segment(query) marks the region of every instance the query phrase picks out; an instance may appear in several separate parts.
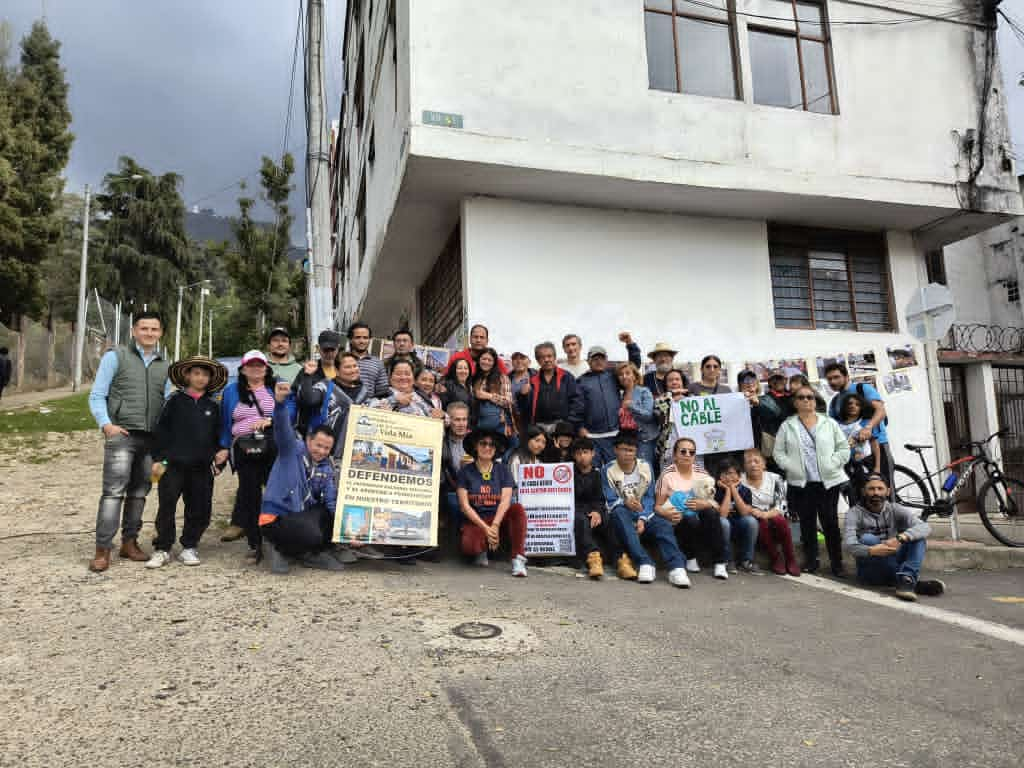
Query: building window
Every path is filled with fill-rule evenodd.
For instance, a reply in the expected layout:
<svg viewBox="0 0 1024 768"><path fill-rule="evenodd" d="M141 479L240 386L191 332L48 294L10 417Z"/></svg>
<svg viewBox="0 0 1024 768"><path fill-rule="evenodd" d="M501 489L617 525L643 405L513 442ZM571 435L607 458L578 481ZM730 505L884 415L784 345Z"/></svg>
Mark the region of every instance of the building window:
<svg viewBox="0 0 1024 768"><path fill-rule="evenodd" d="M861 331L892 331L888 264L883 240L880 235L852 232L773 227L769 229L770 266L776 328L841 329Z"/></svg>
<svg viewBox="0 0 1024 768"><path fill-rule="evenodd" d="M947 285L947 280L944 259L944 252L940 249L938 250L930 251L925 254L926 270L928 283L935 283Z"/></svg>
<svg viewBox="0 0 1024 768"><path fill-rule="evenodd" d="M463 295L460 227L458 223L438 258L418 292L420 334L423 344L440 346L459 330L463 322Z"/></svg>
<svg viewBox="0 0 1024 768"><path fill-rule="evenodd" d="M838 112L834 95L829 34L823 3L795 0L758 0L755 11L750 14L748 29L753 88L753 101L758 104L829 114Z"/></svg>
<svg viewBox="0 0 1024 768"><path fill-rule="evenodd" d="M1010 303L1015 304L1020 302L1019 284L1017 280L1006 280L1005 284L1007 295L1007 301Z"/></svg>
<svg viewBox="0 0 1024 768"><path fill-rule="evenodd" d="M645 22L649 83L650 89L671 91L697 95L734 99L738 98L739 91L735 75L735 51L733 31L725 0L646 0L645 5Z"/></svg>

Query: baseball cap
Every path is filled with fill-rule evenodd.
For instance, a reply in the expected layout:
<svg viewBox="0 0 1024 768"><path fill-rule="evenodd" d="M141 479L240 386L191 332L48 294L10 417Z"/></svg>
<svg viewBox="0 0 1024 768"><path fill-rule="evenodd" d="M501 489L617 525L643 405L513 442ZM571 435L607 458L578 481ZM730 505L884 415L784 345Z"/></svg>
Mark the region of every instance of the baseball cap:
<svg viewBox="0 0 1024 768"><path fill-rule="evenodd" d="M268 340L276 336L284 336L290 340L291 338L289 331L283 327L279 326L272 329L267 336Z"/></svg>
<svg viewBox="0 0 1024 768"><path fill-rule="evenodd" d="M597 355L603 356L607 358L607 353L606 349L602 346L593 346L588 349L587 355L588 360Z"/></svg>
<svg viewBox="0 0 1024 768"><path fill-rule="evenodd" d="M248 351L242 356L240 366L243 367L252 362L260 362L265 366L269 365L266 356L259 350L254 349Z"/></svg>
<svg viewBox="0 0 1024 768"><path fill-rule="evenodd" d="M321 349L329 348L332 349L340 349L342 345L342 335L336 331L326 330L321 332L318 338L318 344Z"/></svg>
<svg viewBox="0 0 1024 768"><path fill-rule="evenodd" d="M511 354L510 359L515 359L520 358L529 359L528 355L520 351L516 351Z"/></svg>

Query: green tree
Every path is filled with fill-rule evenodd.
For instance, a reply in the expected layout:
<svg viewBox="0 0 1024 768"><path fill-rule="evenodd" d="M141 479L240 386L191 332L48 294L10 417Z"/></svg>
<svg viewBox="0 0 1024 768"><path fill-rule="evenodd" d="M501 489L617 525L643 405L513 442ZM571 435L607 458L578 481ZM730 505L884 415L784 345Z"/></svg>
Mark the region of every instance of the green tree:
<svg viewBox="0 0 1024 768"><path fill-rule="evenodd" d="M110 301L134 300L134 306L141 307L143 303L169 313L177 304L177 286L195 281L195 261L185 229L185 207L180 193L181 177L174 172L156 176L129 157L120 157L117 172L105 175L101 194L96 195L96 202L103 219L96 247L92 252L96 260L95 279L100 291Z"/></svg>
<svg viewBox="0 0 1024 768"><path fill-rule="evenodd" d="M280 166L268 157L262 157L261 176L261 198L275 214L272 228L263 227L251 217L256 200L250 197L239 198L239 217L231 224L237 244L223 243L208 249L212 258L221 259L232 283L235 300L231 314L237 337L224 336L226 349L231 342L235 349L262 345L262 337L269 324L285 326L298 336L302 330L304 304L301 269L289 261L290 231L294 218L288 206L288 199L292 189L291 178L294 172L294 160L291 154L284 154Z"/></svg>
<svg viewBox="0 0 1024 768"><path fill-rule="evenodd" d="M68 160L73 137L68 128L72 117L67 102L68 86L60 61L60 43L51 37L45 23L37 21L22 41L18 70L8 67L4 50L0 59L0 284L5 286L0 307L0 319L11 324L20 314L37 314L44 306L40 264L59 237L61 226L59 211L63 182L60 175ZM0 35L0 48L7 49L7 33Z"/></svg>
<svg viewBox="0 0 1024 768"><path fill-rule="evenodd" d="M75 193L64 193L60 211L61 225L57 241L41 264L41 273L46 323L51 326L54 321L75 322L77 313L78 278L83 231L84 198ZM94 207L90 214L90 227L94 230L100 225ZM95 285L96 262L91 260L89 285Z"/></svg>

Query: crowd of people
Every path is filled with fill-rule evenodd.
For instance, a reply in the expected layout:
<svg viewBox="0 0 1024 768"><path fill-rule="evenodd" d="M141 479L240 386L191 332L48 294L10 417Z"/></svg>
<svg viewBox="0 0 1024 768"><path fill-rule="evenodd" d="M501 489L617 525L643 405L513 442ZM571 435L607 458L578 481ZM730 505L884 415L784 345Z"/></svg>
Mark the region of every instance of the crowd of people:
<svg viewBox="0 0 1024 768"><path fill-rule="evenodd" d="M273 328L264 351L253 349L243 355L234 381L220 362L198 355L170 364L158 345L164 328L158 314L146 311L134 317L131 345L111 349L103 356L88 402L106 443L92 571L108 570L117 529L121 527L120 557L157 569L171 562L178 500L185 504L179 559L184 565L200 565L199 542L210 524L214 480L230 466L238 481L234 504L222 541L246 540L248 562L268 561L272 573L287 573L293 563L336 571L362 556L380 556L379 548L332 543L339 463L351 406L378 408L445 421L441 506L448 541L467 561L486 567L497 551L508 554L513 576L527 576L527 515L518 500L517 480L521 464L570 462L574 468L576 558L590 577L598 580L612 563L619 578L648 584L656 579L656 553L672 586L690 587L690 575L708 566L714 579L727 580L731 573L761 574L754 553L763 548L773 573L792 576L819 571L819 523L833 576L845 577L844 552L854 559L859 580L894 586L901 599L943 592L942 583L918 578L930 526L891 498L887 416L883 399L871 384L853 383L841 362L826 367L830 403L802 376L772 371L763 390L755 371L741 370L734 383L750 407L751 449L739 452L697 454L697 444L672 421L672 405L686 397L732 393L718 355L705 355L693 382L675 365L678 352L664 341L652 346L646 373L640 348L629 332L618 334L627 360L613 364L605 347L585 348L579 334L564 335L560 360L554 342L539 342L531 352L513 351L509 366L489 342L489 330L479 323L470 329L468 348L452 354L444 374L435 374L418 357L412 332L402 328L391 336L395 354L385 362L370 354L372 329L357 321L343 334L328 329L318 336L318 359L298 362L287 329ZM147 554L139 544L144 504L153 483L159 483L153 550ZM837 504L844 489L851 506L841 532ZM791 523L798 523L803 560L796 558ZM395 548L399 562L413 564L418 553Z"/></svg>

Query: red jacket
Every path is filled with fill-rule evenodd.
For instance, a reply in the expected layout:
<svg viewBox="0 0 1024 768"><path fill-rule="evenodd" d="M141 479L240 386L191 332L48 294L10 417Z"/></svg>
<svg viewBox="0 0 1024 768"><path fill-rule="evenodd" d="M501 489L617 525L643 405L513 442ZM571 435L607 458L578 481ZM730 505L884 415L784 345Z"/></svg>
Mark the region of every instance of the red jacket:
<svg viewBox="0 0 1024 768"><path fill-rule="evenodd" d="M444 373L445 378L449 375L456 361L460 359L464 359L469 363L471 374L475 374L476 362L469 347L453 354L450 358L448 365ZM497 361L497 365L500 372L505 375L510 374L503 360L499 357Z"/></svg>

